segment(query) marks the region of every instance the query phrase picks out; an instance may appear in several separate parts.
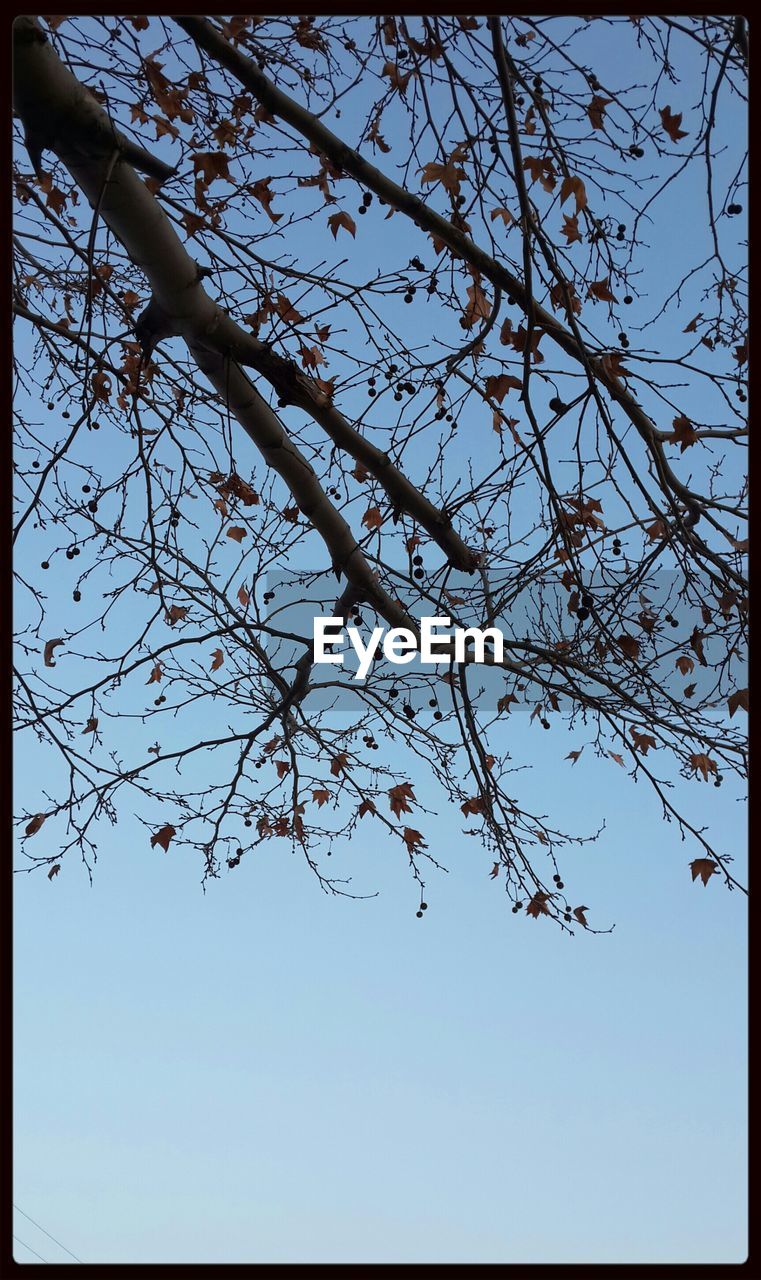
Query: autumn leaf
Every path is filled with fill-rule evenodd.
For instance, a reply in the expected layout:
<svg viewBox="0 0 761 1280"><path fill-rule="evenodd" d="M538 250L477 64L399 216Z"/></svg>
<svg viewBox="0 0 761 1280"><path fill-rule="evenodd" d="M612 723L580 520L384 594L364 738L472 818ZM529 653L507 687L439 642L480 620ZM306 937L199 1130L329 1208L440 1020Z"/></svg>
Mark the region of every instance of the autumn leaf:
<svg viewBox="0 0 761 1280"><path fill-rule="evenodd" d="M696 655L701 666L707 666L707 662L705 658L703 643L703 634L696 625L691 635L689 642L691 648Z"/></svg>
<svg viewBox="0 0 761 1280"><path fill-rule="evenodd" d="M523 386L522 381L511 374L490 375L485 379L484 390L487 397L501 403L511 388L522 392Z"/></svg>
<svg viewBox="0 0 761 1280"><path fill-rule="evenodd" d="M673 418L673 432L667 437L670 442L679 443L681 452L695 443L698 438L697 434L689 419L681 415Z"/></svg>
<svg viewBox="0 0 761 1280"><path fill-rule="evenodd" d="M717 775L717 763L704 753L698 753L690 756L689 763L691 767L695 772L701 774L704 781L708 781L709 774Z"/></svg>
<svg viewBox="0 0 761 1280"><path fill-rule="evenodd" d="M489 878L495 879L498 877L500 869L500 862L495 862L489 874Z"/></svg>
<svg viewBox="0 0 761 1280"><path fill-rule="evenodd" d="M455 196L459 194L461 181L466 177L464 170L450 159L444 164L429 161L421 170L421 181L425 184L435 182L440 182L448 193Z"/></svg>
<svg viewBox="0 0 761 1280"><path fill-rule="evenodd" d="M490 220L493 222L497 218L501 218L505 226L509 226L514 220L513 216L508 209L501 207L497 207L490 212Z"/></svg>
<svg viewBox="0 0 761 1280"><path fill-rule="evenodd" d="M47 878L51 880L59 873L61 868L60 863L54 863L50 868Z"/></svg>
<svg viewBox="0 0 761 1280"><path fill-rule="evenodd" d="M421 833L413 828L404 827L403 839L410 854L414 854L415 850L418 846L425 847L425 842Z"/></svg>
<svg viewBox="0 0 761 1280"><path fill-rule="evenodd" d="M169 625L173 625L178 621L184 620L188 612L188 607L172 604L166 614L166 620Z"/></svg>
<svg viewBox="0 0 761 1280"><path fill-rule="evenodd" d="M605 372L611 377L619 379L629 376L629 371L623 367L622 361L625 358L622 352L611 352L603 355L600 361Z"/></svg>
<svg viewBox="0 0 761 1280"><path fill-rule="evenodd" d="M467 817L472 814L476 815L484 812L484 802L483 797L477 796L466 800L461 806L462 813Z"/></svg>
<svg viewBox="0 0 761 1280"><path fill-rule="evenodd" d="M411 812L411 805L407 802L410 800L415 800L414 792L410 783L406 782L396 785L388 791L391 810L396 817L400 817L403 812Z"/></svg>
<svg viewBox="0 0 761 1280"><path fill-rule="evenodd" d="M271 178L263 178L254 183L249 185L246 189L251 196L260 203L272 222L276 222L281 219L282 214L273 212L271 205L274 195L269 189L269 185L272 180Z"/></svg>
<svg viewBox="0 0 761 1280"><path fill-rule="evenodd" d="M240 544L243 538L247 536L247 531L244 527L238 526L231 526L227 531L226 536L234 540Z"/></svg>
<svg viewBox="0 0 761 1280"><path fill-rule="evenodd" d="M211 667L211 671L216 671L222 667L224 660L224 654L221 648L217 648L212 653L212 657L213 659Z"/></svg>
<svg viewBox="0 0 761 1280"><path fill-rule="evenodd" d="M162 679L163 671L161 663L157 662L153 667L149 678L146 682L146 684L157 683Z"/></svg>
<svg viewBox="0 0 761 1280"><path fill-rule="evenodd" d="M275 761L278 778L280 781L287 775L290 770L290 761L280 759Z"/></svg>
<svg viewBox="0 0 761 1280"><path fill-rule="evenodd" d="M87 721L82 731L83 734L97 732L99 721L97 717L90 717Z"/></svg>
<svg viewBox="0 0 761 1280"><path fill-rule="evenodd" d="M497 705L498 712L509 712L511 704L518 704L519 700L514 694L506 694L499 698Z"/></svg>
<svg viewBox="0 0 761 1280"><path fill-rule="evenodd" d="M682 117L682 113L672 114L670 107L666 106L660 110L660 116L663 129L667 134L674 143L687 136L687 132L681 130Z"/></svg>
<svg viewBox="0 0 761 1280"><path fill-rule="evenodd" d="M746 688L741 690L737 690L730 695L728 699L728 705L730 717L733 717L736 710L742 709L749 713L749 689Z"/></svg>
<svg viewBox="0 0 761 1280"><path fill-rule="evenodd" d="M305 369L316 369L318 365L325 362L325 358L321 350L315 345L308 347L303 343L299 346L298 354Z"/></svg>
<svg viewBox="0 0 761 1280"><path fill-rule="evenodd" d="M586 109L591 124L593 128L598 130L604 128L605 109L613 100L595 94Z"/></svg>
<svg viewBox="0 0 761 1280"><path fill-rule="evenodd" d="M319 788L314 790L313 791L312 796L313 800L317 803L319 808L324 807L322 806L330 800L330 792L326 789Z"/></svg>
<svg viewBox="0 0 761 1280"><path fill-rule="evenodd" d="M635 660L639 657L640 649L639 641L626 633L622 633L617 639L616 643L627 656Z"/></svg>
<svg viewBox="0 0 761 1280"><path fill-rule="evenodd" d="M556 184L556 173L551 157L528 157L523 160L523 168L530 173L532 184L538 180L546 191L552 192Z"/></svg>
<svg viewBox="0 0 761 1280"><path fill-rule="evenodd" d="M615 296L610 288L609 277L606 277L599 281L595 281L590 283L588 292L590 296L600 301L615 302L616 300Z"/></svg>
<svg viewBox="0 0 761 1280"><path fill-rule="evenodd" d="M110 399L111 387L111 380L103 370L99 370L92 375L91 382L93 393L97 401L101 402L108 403Z"/></svg>
<svg viewBox="0 0 761 1280"><path fill-rule="evenodd" d="M587 200L586 191L584 183L580 178L568 175L564 178L561 186L560 199L560 205L564 204L567 199L572 196L575 198L576 206L576 216L582 210L587 207Z"/></svg>
<svg viewBox="0 0 761 1280"><path fill-rule="evenodd" d="M35 835L40 829L44 823L48 815L44 814L37 814L32 817L25 829L25 835L28 837Z"/></svg>
<svg viewBox="0 0 761 1280"><path fill-rule="evenodd" d="M550 914L547 904L552 896L541 891L537 891L526 907L527 915L537 918L542 914Z"/></svg>
<svg viewBox="0 0 761 1280"><path fill-rule="evenodd" d="M486 319L491 314L492 305L482 288L478 279L474 279L473 284L467 287L468 302L463 317L465 327L470 328L480 319Z"/></svg>
<svg viewBox="0 0 761 1280"><path fill-rule="evenodd" d="M243 608L247 607L250 599L249 593L245 586L241 585L237 593L237 599Z"/></svg>
<svg viewBox="0 0 761 1280"><path fill-rule="evenodd" d="M217 485L218 491L225 497L233 497L240 500L247 506L258 505L260 501L259 494L251 485L234 472Z"/></svg>
<svg viewBox="0 0 761 1280"><path fill-rule="evenodd" d="M377 506L370 506L362 518L362 524L369 530L378 529L383 522L383 516Z"/></svg>
<svg viewBox="0 0 761 1280"><path fill-rule="evenodd" d="M158 843L167 853L169 847L169 843L176 833L176 829L168 823L157 832L151 836L151 847L155 847Z"/></svg>
<svg viewBox="0 0 761 1280"><path fill-rule="evenodd" d="M50 639L45 645L44 652L44 665L47 667L54 667L56 664L54 660L54 652L57 647L65 643L65 639L62 638Z"/></svg>
<svg viewBox="0 0 761 1280"><path fill-rule="evenodd" d="M630 732L634 745L635 750L646 756L650 748L656 749L657 745L656 741L652 736L640 733L632 727Z"/></svg>
<svg viewBox="0 0 761 1280"><path fill-rule="evenodd" d="M216 179L221 179L232 182L228 167L229 158L223 151L214 152L196 153L193 157L194 168L196 175L201 177L207 186Z"/></svg>
<svg viewBox="0 0 761 1280"><path fill-rule="evenodd" d="M567 245L576 242L580 242L582 238L579 228L577 215L569 216L564 214L564 222L560 232L566 237Z"/></svg>
<svg viewBox="0 0 761 1280"><path fill-rule="evenodd" d="M621 755L612 751L608 753L611 758L622 767L625 767L624 761Z"/></svg>
<svg viewBox="0 0 761 1280"><path fill-rule="evenodd" d="M718 872L718 864L713 860L709 858L694 859L689 865L692 873L692 877L693 883L699 876L702 881L703 885L706 886L711 876Z"/></svg>
<svg viewBox="0 0 761 1280"><path fill-rule="evenodd" d="M570 752L565 758L571 760L573 765L575 765L583 751L583 746L581 749L575 750Z"/></svg>
<svg viewBox="0 0 761 1280"><path fill-rule="evenodd" d="M356 225L354 221L348 213L342 211L331 215L328 219L328 224L332 232L334 239L336 239L339 229L343 228L350 233L352 237L356 237Z"/></svg>
<svg viewBox="0 0 761 1280"><path fill-rule="evenodd" d="M331 759L330 771L333 776L339 776L345 769L349 759L348 753L344 752L340 752Z"/></svg>
<svg viewBox="0 0 761 1280"><path fill-rule="evenodd" d="M404 96L412 72L402 73L397 65L387 60L383 67L382 74L388 77L392 88L398 91Z"/></svg>
<svg viewBox="0 0 761 1280"><path fill-rule="evenodd" d="M368 799L363 799L358 810L359 817L363 817L366 813L376 814L377 810L372 800Z"/></svg>

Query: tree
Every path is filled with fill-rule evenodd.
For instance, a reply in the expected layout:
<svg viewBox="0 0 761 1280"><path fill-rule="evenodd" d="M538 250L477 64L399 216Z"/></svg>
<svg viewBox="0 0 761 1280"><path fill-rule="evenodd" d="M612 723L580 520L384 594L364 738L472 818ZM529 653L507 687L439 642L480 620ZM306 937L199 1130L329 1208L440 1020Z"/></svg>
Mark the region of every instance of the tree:
<svg viewBox="0 0 761 1280"><path fill-rule="evenodd" d="M18 727L49 747L50 774L25 780L21 818L28 867L56 872L72 849L92 868L100 826L134 810L156 848L198 850L206 879L235 866L263 840L291 842L327 891L352 894L350 883L327 874L332 846L378 822L420 886L434 858L420 796L433 797L479 838L514 907L571 929L591 926L561 877L558 855L571 836L523 805L511 762L520 707L530 708L531 732L564 718L575 733L568 770L586 749L651 784L666 820L693 843L692 878L736 885L730 851L715 848L690 813L690 787L742 777L746 761L744 460L747 346L743 208L747 39L741 17L480 18L18 18L14 24L16 380ZM365 682L314 667L311 629L289 626L287 609L304 597L312 613L334 614L361 627L418 627L422 615L506 631L505 656L439 668L374 666Z"/></svg>

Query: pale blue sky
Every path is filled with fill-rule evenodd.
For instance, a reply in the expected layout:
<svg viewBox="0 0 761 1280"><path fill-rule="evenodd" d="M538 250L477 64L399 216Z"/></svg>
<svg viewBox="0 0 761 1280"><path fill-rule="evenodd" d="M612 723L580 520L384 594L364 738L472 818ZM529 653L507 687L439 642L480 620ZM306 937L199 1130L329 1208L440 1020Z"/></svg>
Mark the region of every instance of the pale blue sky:
<svg viewBox="0 0 761 1280"><path fill-rule="evenodd" d="M568 829L585 833L608 821L600 841L563 854L580 901L595 904L589 920L612 934L569 938L544 922L513 914L476 841L463 838L459 813L426 818L428 844L450 873L428 875L425 918L417 920L414 882L369 821L350 847L336 848L333 872L380 896L359 902L328 898L286 842L269 842L201 893L198 863L150 848L145 829L128 815L103 832L93 886L72 857L52 883L43 874L17 876L15 927L15 1203L85 1262L740 1262L746 1251L746 1003L745 899L717 883L691 884L687 865L697 850L662 820L653 794L613 764L586 752L573 769L564 757L584 736L555 725L548 735L519 714L500 727L501 741L522 766L521 799ZM728 780L720 789L677 781L677 788L743 873L744 811ZM43 749L25 742L15 756L19 793L55 767ZM659 272L676 276L687 241L662 226L653 246ZM13 1230L51 1263L68 1257L20 1215ZM666 198L673 217L701 195L690 178ZM44 583L62 608L70 583ZM606 48L611 77L625 54ZM632 306L631 326L650 315ZM28 563L41 559L32 536Z"/></svg>

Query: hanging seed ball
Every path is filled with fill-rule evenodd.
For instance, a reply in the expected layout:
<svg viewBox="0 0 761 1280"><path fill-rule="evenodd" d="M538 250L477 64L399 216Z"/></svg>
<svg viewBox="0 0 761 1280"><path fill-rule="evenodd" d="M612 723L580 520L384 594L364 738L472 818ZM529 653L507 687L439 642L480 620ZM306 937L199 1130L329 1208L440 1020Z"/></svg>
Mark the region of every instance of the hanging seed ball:
<svg viewBox="0 0 761 1280"><path fill-rule="evenodd" d="M418 910L416 913L416 917L418 918L422 918L423 914L422 910Z"/></svg>
<svg viewBox="0 0 761 1280"><path fill-rule="evenodd" d="M91 424L93 430L99 430L100 428L100 423L96 421Z"/></svg>
<svg viewBox="0 0 761 1280"><path fill-rule="evenodd" d="M443 713L439 710L437 710L434 714L434 719L438 721L442 719L443 717Z"/></svg>
<svg viewBox="0 0 761 1280"><path fill-rule="evenodd" d="M633 297L630 295L626 295L623 300L626 305L630 305L633 301Z"/></svg>
<svg viewBox="0 0 761 1280"><path fill-rule="evenodd" d="M558 880L557 882L557 886L558 890L563 890L564 888L564 884L562 880Z"/></svg>
<svg viewBox="0 0 761 1280"><path fill-rule="evenodd" d="M78 590L73 590L73 600L77 603L81 601L81 592Z"/></svg>
<svg viewBox="0 0 761 1280"><path fill-rule="evenodd" d="M577 610L577 616L580 621L586 621L589 617L589 610L583 607Z"/></svg>
<svg viewBox="0 0 761 1280"><path fill-rule="evenodd" d="M43 561L40 566L42 570L48 570L50 566L49 562L47 561Z"/></svg>
<svg viewBox="0 0 761 1280"><path fill-rule="evenodd" d="M37 469L39 468L40 464L38 460L33 460L31 466L32 464L32 468Z"/></svg>
<svg viewBox="0 0 761 1280"><path fill-rule="evenodd" d="M413 570L413 575L416 579L420 579L424 577L424 570L421 568L417 568Z"/></svg>
<svg viewBox="0 0 761 1280"><path fill-rule="evenodd" d="M632 145L629 149L629 153L632 157L637 158L642 158L644 155L644 150L640 146L636 145Z"/></svg>

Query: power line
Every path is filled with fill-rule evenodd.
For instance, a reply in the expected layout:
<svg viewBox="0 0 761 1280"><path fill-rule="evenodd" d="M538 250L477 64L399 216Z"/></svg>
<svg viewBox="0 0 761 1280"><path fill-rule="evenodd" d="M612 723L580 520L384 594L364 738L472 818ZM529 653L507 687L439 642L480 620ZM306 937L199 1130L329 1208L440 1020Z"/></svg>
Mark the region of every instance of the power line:
<svg viewBox="0 0 761 1280"><path fill-rule="evenodd" d="M27 1244L17 1236L14 1233L13 1238L15 1240L41 1261L47 1264L47 1260L45 1259Z"/></svg>
<svg viewBox="0 0 761 1280"><path fill-rule="evenodd" d="M13 1207L62 1249L79 1263L83 1263L79 1258L64 1246L44 1228L32 1218L14 1202Z"/></svg>

